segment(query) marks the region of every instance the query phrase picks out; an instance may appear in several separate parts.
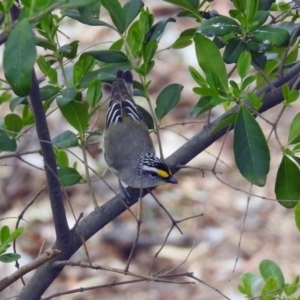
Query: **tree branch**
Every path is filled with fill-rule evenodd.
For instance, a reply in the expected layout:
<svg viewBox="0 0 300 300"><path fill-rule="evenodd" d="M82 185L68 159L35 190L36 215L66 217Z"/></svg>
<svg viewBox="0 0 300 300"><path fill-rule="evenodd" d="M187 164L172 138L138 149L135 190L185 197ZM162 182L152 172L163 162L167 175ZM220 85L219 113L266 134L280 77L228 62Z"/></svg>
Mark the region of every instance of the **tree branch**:
<svg viewBox="0 0 300 300"><path fill-rule="evenodd" d="M49 263L40 266L28 284L23 289L17 298L19 300L39 300L45 291L59 274L63 268L53 264L63 260L68 260L82 245L81 233L85 241L86 241L114 219L126 210L118 195L98 208L97 208L87 216L79 223L77 228L73 231L69 244L62 252ZM175 165L185 165L191 160L212 144L227 132L228 126L214 134L210 134L212 130L224 116L234 112L238 110L239 106L237 105L212 122L205 128L196 134L187 142L170 156L165 161L171 165L171 169L175 174L179 169ZM299 76L300 70L300 63L298 63L290 69L286 71L284 75L272 81L274 88L272 89L268 86L258 92L258 94L266 93L263 100L263 105L259 111L261 113L277 105L283 101L282 89L282 85L286 83L291 87L295 83ZM130 206L136 203L140 195L140 191L129 187L127 190L131 196L130 202ZM53 247L61 250L56 243ZM146 195L146 191L144 191L142 196ZM300 85L296 86L299 90ZM230 131L233 127L231 125Z"/></svg>
<svg viewBox="0 0 300 300"><path fill-rule="evenodd" d="M39 85L35 72L33 70L31 88L29 100L30 101L30 105L34 115L36 124L36 130L40 144L44 160L45 170L49 195L53 217L57 240L56 245L58 250L64 251L64 247L68 247L70 235L70 232L67 221L64 207L60 184L57 174L57 166L51 142L49 130L40 94Z"/></svg>
<svg viewBox="0 0 300 300"><path fill-rule="evenodd" d="M51 259L57 255L60 251L56 249L50 249L48 250L47 250L40 256L36 259L29 263L23 266L15 272L12 274L4 278L0 281L0 291L4 290L7 287L19 279L23 276Z"/></svg>

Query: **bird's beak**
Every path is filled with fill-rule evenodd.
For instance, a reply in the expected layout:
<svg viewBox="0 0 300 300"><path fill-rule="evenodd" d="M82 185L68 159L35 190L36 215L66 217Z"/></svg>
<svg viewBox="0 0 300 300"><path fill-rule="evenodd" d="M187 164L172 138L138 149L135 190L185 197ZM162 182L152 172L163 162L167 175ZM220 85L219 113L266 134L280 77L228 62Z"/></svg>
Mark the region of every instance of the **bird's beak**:
<svg viewBox="0 0 300 300"><path fill-rule="evenodd" d="M178 182L175 177L171 176L166 180L166 182L174 184L177 184Z"/></svg>

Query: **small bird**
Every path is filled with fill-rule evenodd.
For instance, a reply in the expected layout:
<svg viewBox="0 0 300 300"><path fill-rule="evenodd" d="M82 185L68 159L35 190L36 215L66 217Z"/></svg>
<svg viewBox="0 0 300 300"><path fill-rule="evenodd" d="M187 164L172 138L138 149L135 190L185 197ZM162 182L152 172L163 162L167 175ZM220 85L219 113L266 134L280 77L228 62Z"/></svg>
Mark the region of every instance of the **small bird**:
<svg viewBox="0 0 300 300"><path fill-rule="evenodd" d="M133 99L132 85L133 81L132 73L128 70L124 71L118 70L116 79L112 86L112 91L106 118L106 124L104 134L104 157L109 167L118 178L122 197L126 199L127 193L122 185L121 181L127 185L134 188L144 188L155 187L164 183L168 183L177 184L177 180L172 175L168 166L160 159L155 154L154 146L144 119L141 113Z"/></svg>

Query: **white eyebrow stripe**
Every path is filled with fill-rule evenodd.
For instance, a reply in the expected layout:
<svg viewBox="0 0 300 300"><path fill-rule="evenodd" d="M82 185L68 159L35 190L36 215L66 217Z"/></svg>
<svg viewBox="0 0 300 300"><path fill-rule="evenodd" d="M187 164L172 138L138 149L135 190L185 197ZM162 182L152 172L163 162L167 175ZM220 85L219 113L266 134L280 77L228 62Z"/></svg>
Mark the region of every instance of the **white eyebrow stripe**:
<svg viewBox="0 0 300 300"><path fill-rule="evenodd" d="M148 166L147 165L143 165L142 168L143 170L151 172L154 172L158 174L157 168Z"/></svg>

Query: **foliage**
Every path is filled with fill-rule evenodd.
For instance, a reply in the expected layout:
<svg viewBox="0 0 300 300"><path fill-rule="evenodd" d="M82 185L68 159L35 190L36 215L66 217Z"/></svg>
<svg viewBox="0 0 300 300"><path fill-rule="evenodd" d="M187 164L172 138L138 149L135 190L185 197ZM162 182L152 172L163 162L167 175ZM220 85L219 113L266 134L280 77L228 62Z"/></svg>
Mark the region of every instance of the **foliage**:
<svg viewBox="0 0 300 300"><path fill-rule="evenodd" d="M0 242L1 240L0 249L0 262L7 263L15 261L19 259L20 255L16 253L6 253L8 248L12 245L10 243L14 241L24 232L24 228L19 228L12 232L11 233L9 227L5 225L6 226L1 227L0 234Z"/></svg>
<svg viewBox="0 0 300 300"><path fill-rule="evenodd" d="M153 109L148 92L150 85L149 74L156 66L156 55L159 51L184 48L193 44L198 64L197 68L190 66L187 70L195 82L194 92L200 99L189 111L193 119L220 107L224 113L213 122L208 135L212 142L229 130L233 130L233 153L237 169L246 180L259 187L265 186L270 169L271 156L268 142L260 122L263 112L281 102L283 110L293 105L299 98L299 82L293 78L289 80L284 76L296 66L299 41L296 21L299 21L298 5L294 3L276 4L274 0L233 0L229 16L220 15L217 11L207 11L208 0L165 0L180 11L175 15L156 22L154 15L144 4L142 0L129 0L122 6L119 0L86 1L72 0L39 0L33 1L23 0L18 17L13 16L14 1L0 2L3 32L0 37L1 44L5 43L3 62L5 78L10 91L1 88L0 104L8 102L11 112L0 122L0 150L17 154L24 132L28 127L37 125L39 113L45 115L58 108L61 114L72 128L52 138L50 155L54 154L56 165L51 171L62 186L69 186L90 181L89 168L85 168L85 174L80 174L75 163L70 163L68 151L71 147L79 147L86 167L86 146L90 138L97 134L92 127L92 118L104 103L102 89L104 83L112 83L118 70L132 69L138 76L139 80L134 82L134 95L144 97L149 105L149 112L141 108L149 129L159 132L163 120L178 104L184 87L179 83L168 84L159 94ZM287 208L295 208L295 221L300 231L300 172L299 168L300 136L300 112L291 122L286 143L278 142L282 156L273 188L279 204ZM277 299L285 293L286 298L295 293L293 286L298 284L299 276L289 285L285 283L282 273L276 263L266 260L261 263L260 270L262 279L253 274L247 273L242 276L239 290L249 298L253 297L260 281L265 280L259 299ZM117 33L119 38L106 49L94 49L79 53L80 40L60 46L56 38L64 21L71 19L89 26L102 26ZM160 40L167 27L179 18L193 19L196 25L181 32L176 40L165 49L160 49ZM8 262L19 259L19 254L5 254L10 242L17 238L23 231L19 229L10 234L7 225L1 228L0 260ZM36 90L34 85L36 66L44 76ZM267 104L268 97L279 88L279 95L271 104ZM110 17L109 23L102 20L101 10L106 10ZM41 154L47 163L47 153L41 144ZM66 74L65 64L72 64L71 73ZM41 102L41 110L37 111L34 101ZM185 163L194 157L186 153ZM278 122L271 127L276 133ZM42 48L47 54L39 54ZM40 99L34 99L36 93Z"/></svg>
<svg viewBox="0 0 300 300"><path fill-rule="evenodd" d="M286 283L282 271L278 265L274 262L266 259L261 262L259 266L260 276L258 276L252 273L245 273L241 275L240 280L240 284L237 286L240 292L245 295L246 299L253 299L253 297L257 297L260 300L274 300L278 299L287 300L296 300L300 299L300 296L293 295L298 291L299 287L299 275L296 276L291 283ZM262 288L258 291L259 287Z"/></svg>

